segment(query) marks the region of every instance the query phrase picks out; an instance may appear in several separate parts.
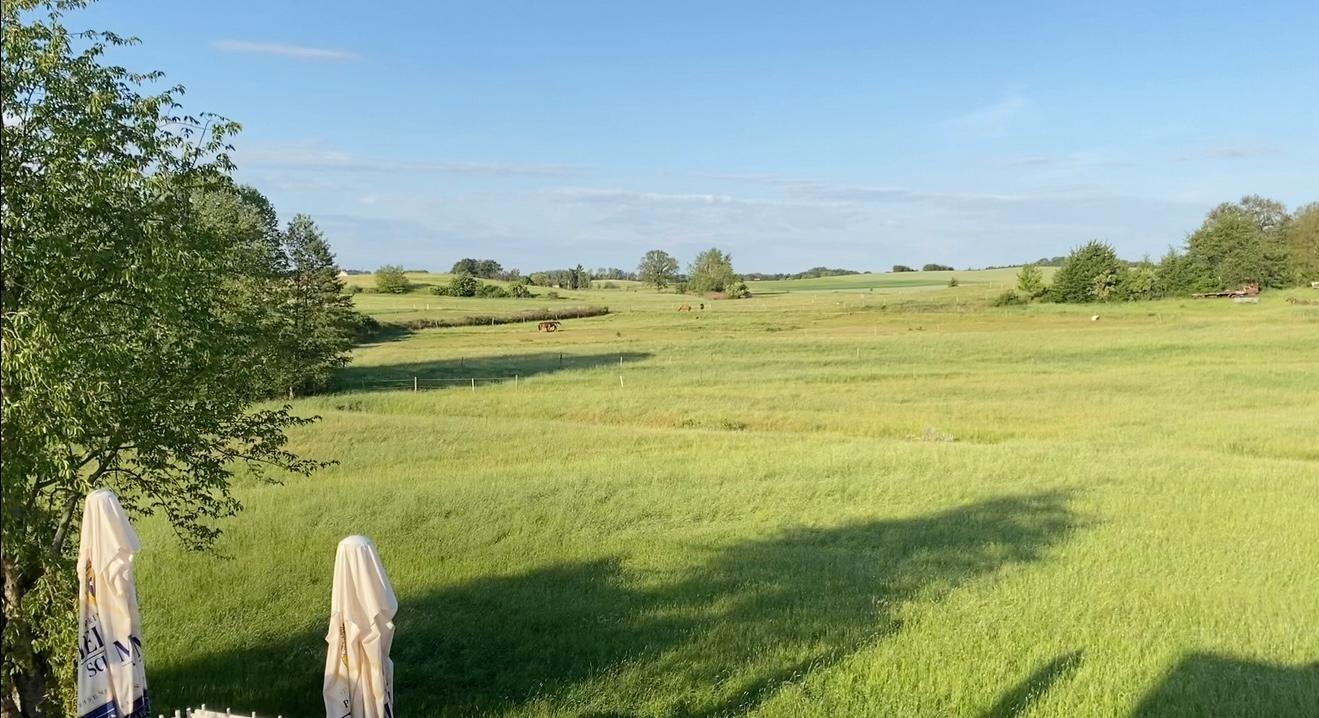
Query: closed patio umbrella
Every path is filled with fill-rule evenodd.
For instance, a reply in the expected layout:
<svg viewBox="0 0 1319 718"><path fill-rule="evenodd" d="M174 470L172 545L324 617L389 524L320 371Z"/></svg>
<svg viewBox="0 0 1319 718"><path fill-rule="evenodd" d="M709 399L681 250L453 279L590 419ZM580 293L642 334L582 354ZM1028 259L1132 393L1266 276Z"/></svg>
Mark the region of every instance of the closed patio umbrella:
<svg viewBox="0 0 1319 718"><path fill-rule="evenodd" d="M78 556L80 625L77 683L78 711L79 718L149 718L149 707L142 647L139 609L135 587L134 558L140 548L140 542L115 494L107 490L96 490L86 497Z"/></svg>
<svg viewBox="0 0 1319 718"><path fill-rule="evenodd" d="M335 566L329 629L326 638L328 646L323 691L327 718L390 718L394 715L393 664L389 657L394 631L393 619L397 611L397 600L375 546L371 540L362 536L351 536L339 542Z"/></svg>

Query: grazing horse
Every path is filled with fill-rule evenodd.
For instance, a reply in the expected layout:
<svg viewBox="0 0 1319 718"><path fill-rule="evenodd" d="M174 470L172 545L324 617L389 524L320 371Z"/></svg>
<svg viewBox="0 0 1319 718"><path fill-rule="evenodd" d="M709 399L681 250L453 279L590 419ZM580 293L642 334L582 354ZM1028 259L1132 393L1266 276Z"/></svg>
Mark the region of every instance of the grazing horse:
<svg viewBox="0 0 1319 718"><path fill-rule="evenodd" d="M554 332L558 330L561 322L554 320L549 320L547 321L542 321L538 323L537 328L538 332L542 331L549 332Z"/></svg>
<svg viewBox="0 0 1319 718"><path fill-rule="evenodd" d="M692 311L692 306L688 304L684 304L679 307L677 311L682 312L688 312Z"/></svg>

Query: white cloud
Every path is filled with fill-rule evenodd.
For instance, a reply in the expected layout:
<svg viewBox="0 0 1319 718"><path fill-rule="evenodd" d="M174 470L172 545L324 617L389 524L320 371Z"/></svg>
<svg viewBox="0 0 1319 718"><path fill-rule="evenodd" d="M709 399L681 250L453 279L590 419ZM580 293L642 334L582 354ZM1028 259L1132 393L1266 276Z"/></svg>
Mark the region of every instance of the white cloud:
<svg viewBox="0 0 1319 718"><path fill-rule="evenodd" d="M302 60L321 61L351 61L360 59L360 55L349 51L284 44L255 42L235 40L217 40L212 43L213 47L224 52L237 53L274 55Z"/></svg>

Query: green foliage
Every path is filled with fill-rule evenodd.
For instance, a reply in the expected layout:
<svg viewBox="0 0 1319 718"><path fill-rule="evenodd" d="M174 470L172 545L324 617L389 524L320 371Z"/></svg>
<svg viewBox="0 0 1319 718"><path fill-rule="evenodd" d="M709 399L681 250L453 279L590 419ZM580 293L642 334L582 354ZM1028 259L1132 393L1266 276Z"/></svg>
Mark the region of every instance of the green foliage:
<svg viewBox="0 0 1319 718"><path fill-rule="evenodd" d="M476 292L477 296L488 298L506 298L510 295L503 287L493 284L481 284Z"/></svg>
<svg viewBox="0 0 1319 718"><path fill-rule="evenodd" d="M1023 265L1017 276L1017 290L1024 294L1027 299L1037 299L1044 296L1047 290L1042 270L1035 264Z"/></svg>
<svg viewBox="0 0 1319 718"><path fill-rule="evenodd" d="M1123 269L1119 276L1116 289L1117 299L1124 301L1134 301L1156 299L1159 295L1158 269L1150 262L1144 261L1133 267Z"/></svg>
<svg viewBox="0 0 1319 718"><path fill-rule="evenodd" d="M1209 291L1214 288L1215 283L1207 268L1193 260L1189 255L1170 248L1158 264L1155 271L1155 285L1154 294L1158 297L1183 297L1198 292Z"/></svg>
<svg viewBox="0 0 1319 718"><path fill-rule="evenodd" d="M991 306L998 307L1020 305L1029 303L1029 298L1021 295L1012 290L1007 290L991 299Z"/></svg>
<svg viewBox="0 0 1319 718"><path fill-rule="evenodd" d="M922 267L922 271L953 271L955 267L934 263L927 263Z"/></svg>
<svg viewBox="0 0 1319 718"><path fill-rule="evenodd" d="M1314 281L1319 281L1319 203L1312 203L1297 209L1287 232L1286 240L1289 264L1290 283L1305 284Z"/></svg>
<svg viewBox="0 0 1319 718"><path fill-rule="evenodd" d="M1266 287L1284 286L1287 278L1286 241L1286 226L1291 222L1277 220L1269 205L1260 206L1247 196L1240 205L1224 204L1211 211L1202 226L1187 239L1187 255L1207 281L1211 290L1235 289L1253 282Z"/></svg>
<svg viewBox="0 0 1319 718"><path fill-rule="evenodd" d="M1054 277L1048 296L1053 301L1065 303L1086 303L1098 301L1110 301L1116 299L1116 289L1124 267L1112 247L1102 242L1092 241L1070 253Z"/></svg>
<svg viewBox="0 0 1319 718"><path fill-rule="evenodd" d="M282 237L282 247L288 266L285 288L287 296L281 314L287 325L287 337L292 361L290 374L281 385L289 388L290 393L315 390L325 385L332 370L347 363L348 352L353 343L354 328L358 320L350 299L344 292L344 284L331 249L313 220L307 215L297 214L289 223Z"/></svg>
<svg viewBox="0 0 1319 718"><path fill-rule="evenodd" d="M513 298L530 298L535 296L524 283L517 283L510 286L508 292L509 296Z"/></svg>
<svg viewBox="0 0 1319 718"><path fill-rule="evenodd" d="M483 284L476 278L470 274L464 273L458 273L453 276L447 285L435 286L430 289L433 294L444 296L463 297L476 297Z"/></svg>
<svg viewBox="0 0 1319 718"><path fill-rule="evenodd" d="M959 280L955 277L950 277L947 283L947 287L954 288L959 286Z"/></svg>
<svg viewBox="0 0 1319 718"><path fill-rule="evenodd" d="M716 247L699 253L689 267L687 285L689 290L696 293L725 292L739 280L733 269L731 255L723 252Z"/></svg>
<svg viewBox="0 0 1319 718"><path fill-rule="evenodd" d="M902 272L913 272L917 270L907 265L896 264L892 266L891 272L897 273Z"/></svg>
<svg viewBox="0 0 1319 718"><path fill-rule="evenodd" d="M374 277L377 291L384 293L403 294L410 290L410 282L401 265L385 265L376 270Z"/></svg>
<svg viewBox="0 0 1319 718"><path fill-rule="evenodd" d="M268 287L279 275L277 232L267 204L218 200L235 224L225 232L208 220L199 202L232 191L228 141L238 126L219 117L178 115L181 87L146 95L143 87L161 87L158 73L135 74L105 61L107 50L131 42L109 33L70 34L60 13L77 2L43 6L20 0L3 4L3 60L0 78L0 177L3 337L0 461L3 465L3 639L2 698L6 715L71 715L75 614L74 540L81 500L93 487L111 487L134 516L154 513L190 548L206 548L218 534L213 522L240 509L229 488L237 466L260 480L268 470L307 473L318 466L287 451L285 431L308 422L279 407L252 408L265 397L280 360L268 361L272 331L283 325L277 317L257 318L258 306L232 291Z"/></svg>
<svg viewBox="0 0 1319 718"><path fill-rule="evenodd" d="M648 251L643 257L638 266L638 276L639 280L653 286L657 289L663 289L675 280L679 266L678 261L666 252L657 249Z"/></svg>
<svg viewBox="0 0 1319 718"><path fill-rule="evenodd" d="M728 287L725 293L727 298L732 299L743 299L751 297L751 291L745 282L739 280Z"/></svg>
<svg viewBox="0 0 1319 718"><path fill-rule="evenodd" d="M500 277L504 272L499 262L489 259L481 260L470 258L464 258L455 263L451 270L451 274L466 274L485 279L494 279Z"/></svg>

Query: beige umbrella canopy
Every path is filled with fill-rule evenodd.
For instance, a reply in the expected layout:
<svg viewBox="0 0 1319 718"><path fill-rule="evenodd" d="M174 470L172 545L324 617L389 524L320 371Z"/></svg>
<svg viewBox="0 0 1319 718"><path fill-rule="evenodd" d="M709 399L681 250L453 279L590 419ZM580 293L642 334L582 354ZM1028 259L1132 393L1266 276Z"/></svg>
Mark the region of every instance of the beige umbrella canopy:
<svg viewBox="0 0 1319 718"><path fill-rule="evenodd" d="M329 629L326 638L328 646L323 691L327 718L392 718L394 714L393 667L389 654L395 629L393 620L397 610L397 600L373 542L364 536L351 536L340 542L336 558Z"/></svg>
<svg viewBox="0 0 1319 718"><path fill-rule="evenodd" d="M141 636L141 625L135 585L134 558L140 549L140 542L115 494L107 490L97 490L86 496L77 567L79 572L79 661L77 678L78 716L82 718L148 718L149 710Z"/></svg>

